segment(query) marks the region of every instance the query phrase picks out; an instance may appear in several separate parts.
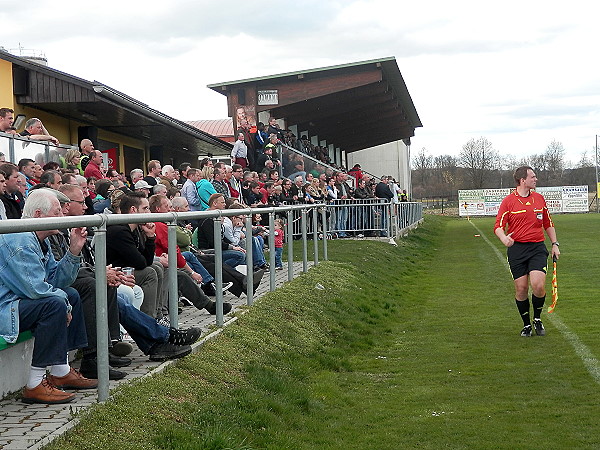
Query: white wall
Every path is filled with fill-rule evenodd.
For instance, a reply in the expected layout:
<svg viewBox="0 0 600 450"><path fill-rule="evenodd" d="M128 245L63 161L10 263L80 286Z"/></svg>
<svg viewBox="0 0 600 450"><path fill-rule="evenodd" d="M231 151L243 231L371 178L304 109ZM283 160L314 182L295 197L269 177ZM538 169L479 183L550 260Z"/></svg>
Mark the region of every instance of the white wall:
<svg viewBox="0 0 600 450"><path fill-rule="evenodd" d="M396 141L391 143L381 145L347 154L348 169L352 168L355 164L360 164L363 169L377 176L390 175L396 179L401 189L406 189L410 194L411 190L411 178L409 154L409 148L401 141Z"/></svg>

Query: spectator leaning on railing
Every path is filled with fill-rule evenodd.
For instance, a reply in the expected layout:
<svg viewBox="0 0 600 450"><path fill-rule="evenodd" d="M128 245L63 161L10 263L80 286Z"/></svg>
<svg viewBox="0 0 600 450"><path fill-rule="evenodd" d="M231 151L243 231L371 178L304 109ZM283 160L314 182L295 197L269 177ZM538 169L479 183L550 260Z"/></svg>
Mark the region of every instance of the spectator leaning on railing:
<svg viewBox="0 0 600 450"><path fill-rule="evenodd" d="M27 137L31 140L42 141L49 141L55 145L59 145L60 143L58 139L48 133L41 120L36 118L31 118L26 122L25 126L25 130L20 133L21 136Z"/></svg>

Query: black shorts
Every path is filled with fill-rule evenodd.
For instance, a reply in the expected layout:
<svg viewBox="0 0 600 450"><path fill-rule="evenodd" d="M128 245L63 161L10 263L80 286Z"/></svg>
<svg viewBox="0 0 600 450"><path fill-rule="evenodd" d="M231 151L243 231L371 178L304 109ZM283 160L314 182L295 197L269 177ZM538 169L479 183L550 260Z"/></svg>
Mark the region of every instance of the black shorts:
<svg viewBox="0 0 600 450"><path fill-rule="evenodd" d="M549 253L544 242L515 242L512 246L507 249L508 260L513 279L516 279L529 274L531 271L536 270L546 273L547 269L547 261Z"/></svg>

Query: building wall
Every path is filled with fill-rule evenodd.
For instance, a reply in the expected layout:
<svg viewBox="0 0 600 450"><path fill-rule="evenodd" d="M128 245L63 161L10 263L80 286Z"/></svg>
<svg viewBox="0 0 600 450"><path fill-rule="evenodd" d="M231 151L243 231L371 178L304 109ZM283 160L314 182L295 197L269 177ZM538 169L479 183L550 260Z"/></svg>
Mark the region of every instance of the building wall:
<svg viewBox="0 0 600 450"><path fill-rule="evenodd" d="M13 88L12 63L9 62L2 59L0 59L0 107L6 107L14 109L14 103Z"/></svg>
<svg viewBox="0 0 600 450"><path fill-rule="evenodd" d="M388 175L394 177L398 182L400 189L406 189L410 194L411 190L409 148L401 141L396 141L391 143L381 145L347 154L347 168L350 169L356 164L360 164L362 169L379 177L383 175Z"/></svg>

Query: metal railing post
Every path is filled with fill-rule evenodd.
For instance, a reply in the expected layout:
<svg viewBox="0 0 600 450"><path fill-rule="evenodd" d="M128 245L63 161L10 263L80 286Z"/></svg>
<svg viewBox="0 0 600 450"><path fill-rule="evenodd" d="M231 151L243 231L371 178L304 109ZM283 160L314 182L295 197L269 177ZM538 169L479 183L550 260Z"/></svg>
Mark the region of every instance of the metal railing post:
<svg viewBox="0 0 600 450"><path fill-rule="evenodd" d="M253 240L252 223L252 214L246 216L245 220L246 236L246 261L253 261L253 245L252 238ZM246 270L246 285L247 305L250 306L253 304L254 286L254 279L253 266L248 264L247 263Z"/></svg>
<svg viewBox="0 0 600 450"><path fill-rule="evenodd" d="M176 230L177 222L170 222L168 225L168 258L167 279L169 283L168 290L168 308L171 327L178 328L178 298L177 261L177 251L176 247L177 243Z"/></svg>
<svg viewBox="0 0 600 450"><path fill-rule="evenodd" d="M302 237L303 259L303 272L307 272L308 268L307 251L307 216L306 209L302 209L301 214L301 225Z"/></svg>
<svg viewBox="0 0 600 450"><path fill-rule="evenodd" d="M323 245L323 258L326 262L328 260L327 237L328 230L327 227L327 206L328 205L324 204L321 211L322 217L322 223Z"/></svg>
<svg viewBox="0 0 600 450"><path fill-rule="evenodd" d="M270 270L269 268L270 287L270 291L275 291L275 253L274 230L274 211L269 214L269 233L268 237L269 247L269 262Z"/></svg>
<svg viewBox="0 0 600 450"><path fill-rule="evenodd" d="M316 205L312 210L313 233L314 259L314 266L318 265L318 211Z"/></svg>
<svg viewBox="0 0 600 450"><path fill-rule="evenodd" d="M288 248L288 281L294 280L293 279L294 270L293 265L293 210L287 210L287 226L286 241Z"/></svg>
<svg viewBox="0 0 600 450"><path fill-rule="evenodd" d="M96 322L97 344L97 353L98 401L103 402L107 400L109 395L109 375L108 334L107 292L106 269L107 264L106 249L106 225L104 221L95 231L95 272L96 294Z"/></svg>
<svg viewBox="0 0 600 450"><path fill-rule="evenodd" d="M223 281L222 268L223 260L221 231L222 233L221 217L215 217L213 220L214 244L215 254L215 274L216 296L216 324L218 327L222 327L224 322L223 311L223 292L222 287Z"/></svg>

